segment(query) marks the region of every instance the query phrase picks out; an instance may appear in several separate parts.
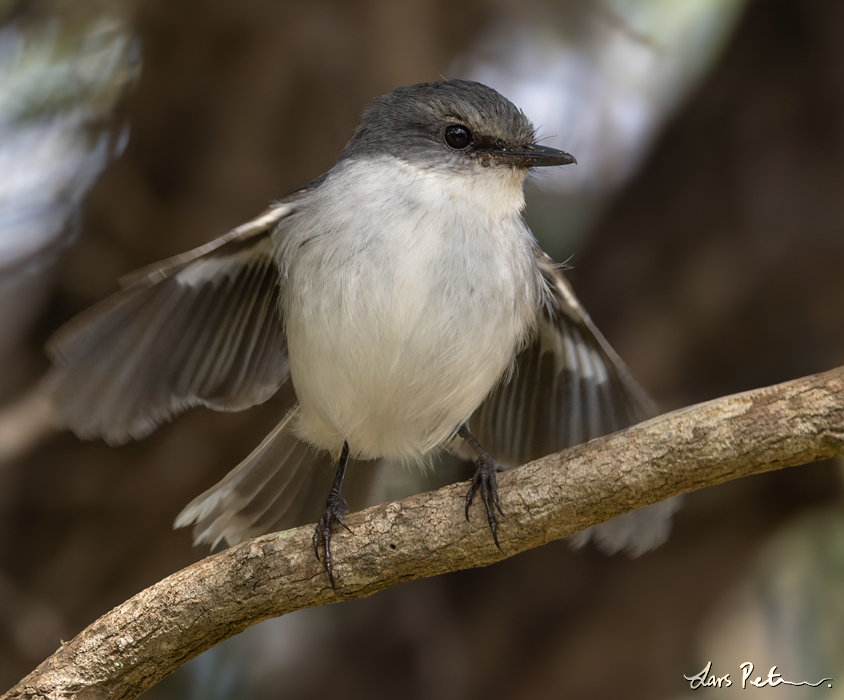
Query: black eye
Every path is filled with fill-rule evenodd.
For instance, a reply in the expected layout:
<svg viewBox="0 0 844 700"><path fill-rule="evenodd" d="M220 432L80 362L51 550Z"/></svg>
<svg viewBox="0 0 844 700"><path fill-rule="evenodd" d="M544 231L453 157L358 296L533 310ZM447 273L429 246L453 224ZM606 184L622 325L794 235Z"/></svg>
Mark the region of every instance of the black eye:
<svg viewBox="0 0 844 700"><path fill-rule="evenodd" d="M467 127L457 124L447 126L444 132L444 140L449 147L456 150L463 150L467 148L471 145L473 139L471 131Z"/></svg>

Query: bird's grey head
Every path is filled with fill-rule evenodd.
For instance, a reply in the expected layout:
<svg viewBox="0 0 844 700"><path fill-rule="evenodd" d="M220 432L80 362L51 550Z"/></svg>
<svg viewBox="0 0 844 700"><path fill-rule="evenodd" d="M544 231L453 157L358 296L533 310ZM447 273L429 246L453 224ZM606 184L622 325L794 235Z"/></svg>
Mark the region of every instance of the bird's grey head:
<svg viewBox="0 0 844 700"><path fill-rule="evenodd" d="M340 160L378 157L387 155L402 159L419 167L446 167L456 171L492 166L525 169L538 166L575 163L574 158L567 153L536 145L534 127L523 112L496 91L480 83L461 80L453 80L400 87L373 100L365 110L360 124L341 155Z"/></svg>

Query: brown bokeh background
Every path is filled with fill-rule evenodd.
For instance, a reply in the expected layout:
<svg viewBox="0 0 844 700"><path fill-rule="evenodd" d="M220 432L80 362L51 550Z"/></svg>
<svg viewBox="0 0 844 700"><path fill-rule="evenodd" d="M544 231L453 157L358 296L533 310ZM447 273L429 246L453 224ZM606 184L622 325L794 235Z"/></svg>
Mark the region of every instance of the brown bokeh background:
<svg viewBox="0 0 844 700"><path fill-rule="evenodd" d="M598 224L574 256L569 276L584 305L648 391L667 409L844 365L844 5L834 1L759 0L751 2L717 64L670 122L634 180L605 209ZM64 257L50 308L32 337L29 357L16 383L33 382L46 365L40 347L56 325L114 289L120 274L216 237L330 167L348 137L366 100L397 85L437 79L494 18L528 11L540 2L321 0L306 3L142 0L135 17L144 57L142 75L125 109L132 133L127 150L105 173L88 198L77 243ZM300 654L269 686L241 675L228 697L470 698L625 697L677 697L688 687L681 676L698 670L699 634L716 602L745 575L760 545L799 514L841 501L840 467L826 462L728 484L689 495L667 546L634 562L556 543L486 568L407 584L361 601L300 613L279 635ZM189 532L170 529L183 504L223 476L276 424L273 402L240 414L193 411L143 441L115 449L58 435L0 472L0 690L5 690L66 640L110 608L202 555L191 548ZM202 697L187 671L159 685L149 696Z"/></svg>

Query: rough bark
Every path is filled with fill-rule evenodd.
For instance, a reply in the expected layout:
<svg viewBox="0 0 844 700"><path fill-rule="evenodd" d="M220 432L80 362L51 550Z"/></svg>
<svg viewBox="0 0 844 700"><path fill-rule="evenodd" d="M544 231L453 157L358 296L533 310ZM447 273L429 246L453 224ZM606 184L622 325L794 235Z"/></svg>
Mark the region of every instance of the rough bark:
<svg viewBox="0 0 844 700"><path fill-rule="evenodd" d="M261 537L207 558L157 583L97 620L0 698L133 698L197 654L257 622L303 608L365 596L403 581L487 564L572 533L622 513L680 494L740 477L824 459L844 452L844 369L840 369L690 407L511 470L498 478L503 516L499 532L502 550L496 549L476 506L470 523L462 515L466 484L458 484L347 516L353 535L339 530L333 542L337 591L332 591L311 547L312 525Z"/></svg>

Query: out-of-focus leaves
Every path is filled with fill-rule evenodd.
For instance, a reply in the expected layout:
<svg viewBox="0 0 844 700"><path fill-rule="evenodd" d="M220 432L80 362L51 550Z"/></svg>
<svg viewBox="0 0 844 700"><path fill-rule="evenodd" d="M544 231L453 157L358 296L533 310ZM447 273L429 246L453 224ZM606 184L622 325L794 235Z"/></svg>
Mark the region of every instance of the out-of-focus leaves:
<svg viewBox="0 0 844 700"><path fill-rule="evenodd" d="M715 607L706 624L696 667L686 675L696 673L711 661L711 673L719 677L730 672L732 687L715 689L719 696L742 693L740 664L749 661L755 666L749 680L759 677L765 679L773 665L787 681L815 683L826 677L834 680L832 687L837 689L844 674L844 660L841 653L844 648L844 509L839 505L813 511L793 521L768 540L749 563L749 572ZM811 689L781 685L775 691L781 698L806 698ZM816 693L829 693L825 682Z"/></svg>
<svg viewBox="0 0 844 700"><path fill-rule="evenodd" d="M589 3L570 1L535 6L515 17L505 14L464 57L454 63L452 75L480 80L504 93L533 120L544 143L574 153L578 166L543 171L534 177L528 213L532 227L543 245L557 259L573 250L577 241L586 234L602 202L637 170L663 124L716 59L746 0L674 2L667 0L603 0Z"/></svg>
<svg viewBox="0 0 844 700"><path fill-rule="evenodd" d="M138 63L134 41L123 16L127 5L116 2L110 12L78 18L79 10L67 22L60 13L40 22L21 15L0 30L0 361L12 354L44 303L50 287L51 272L58 253L73 236L73 227L68 225L84 195L115 152L125 143L125 132L111 130L113 110L137 72Z"/></svg>
<svg viewBox="0 0 844 700"><path fill-rule="evenodd" d="M0 30L0 59L5 69L0 75L0 127L6 129L14 126L25 127L32 122L73 114L90 123L108 119L115 104L137 72L136 48L125 24L113 16L96 19L83 35L66 36L55 23L37 33L27 34L16 24Z"/></svg>

